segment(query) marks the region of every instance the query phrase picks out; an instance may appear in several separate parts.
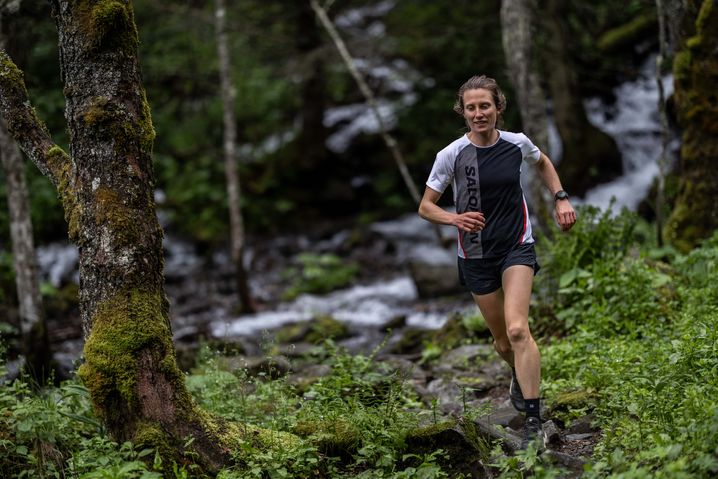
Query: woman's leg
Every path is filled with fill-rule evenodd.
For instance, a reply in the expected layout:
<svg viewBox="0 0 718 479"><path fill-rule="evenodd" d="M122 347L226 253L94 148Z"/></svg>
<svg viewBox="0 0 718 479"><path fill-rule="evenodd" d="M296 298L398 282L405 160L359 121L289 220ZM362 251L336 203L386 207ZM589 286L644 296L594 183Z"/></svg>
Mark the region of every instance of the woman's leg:
<svg viewBox="0 0 718 479"><path fill-rule="evenodd" d="M512 367L514 367L514 354L507 333L507 329L504 314L504 296L502 290L500 289L491 293L482 295L472 294L474 299L494 339L494 347L498 354Z"/></svg>
<svg viewBox="0 0 718 479"><path fill-rule="evenodd" d="M539 398L540 377L540 354L537 346L530 332L528 324L528 316L534 272L532 267L522 265L514 265L505 270L502 278L504 294L504 309L505 333L508 339L513 355L517 378L525 399L534 399Z"/></svg>

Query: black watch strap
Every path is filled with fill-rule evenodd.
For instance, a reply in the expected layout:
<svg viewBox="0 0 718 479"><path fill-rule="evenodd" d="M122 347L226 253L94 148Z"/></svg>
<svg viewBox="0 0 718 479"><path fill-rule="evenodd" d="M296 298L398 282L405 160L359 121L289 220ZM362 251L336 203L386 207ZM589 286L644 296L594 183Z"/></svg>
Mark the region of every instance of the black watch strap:
<svg viewBox="0 0 718 479"><path fill-rule="evenodd" d="M555 201L564 200L569 198L569 195L564 190L560 190L555 193L554 198Z"/></svg>

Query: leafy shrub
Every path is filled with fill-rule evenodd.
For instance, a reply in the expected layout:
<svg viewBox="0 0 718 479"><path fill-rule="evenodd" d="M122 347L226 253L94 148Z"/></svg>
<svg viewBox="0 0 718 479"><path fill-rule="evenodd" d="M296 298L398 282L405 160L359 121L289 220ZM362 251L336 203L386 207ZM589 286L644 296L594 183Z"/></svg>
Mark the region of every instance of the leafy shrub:
<svg viewBox="0 0 718 479"><path fill-rule="evenodd" d="M158 478L163 476L149 468L141 459L154 452L150 450L136 451L129 442L119 446L106 436L99 422L92 412L87 389L73 381L65 382L59 387L36 391L25 379L17 379L5 385L0 391L0 452L3 458L0 462L0 476L5 478L48 477L118 478ZM5 374L4 365L0 370L0 377Z"/></svg>
<svg viewBox="0 0 718 479"><path fill-rule="evenodd" d="M283 295L284 299L288 300L296 298L300 293L313 293L322 294L349 285L355 280L359 270L358 265L351 263L346 263L336 255L328 254L303 253L297 256L297 266L288 268L284 273L284 277L290 282Z"/></svg>
<svg viewBox="0 0 718 479"><path fill-rule="evenodd" d="M575 271L569 270L560 280L558 316L571 325L570 335L543 348L544 390L550 401L565 391L584 391L584 397L593 399L575 404L566 414L576 416L592 410L604 434L594 453L594 462L585 477L650 478L715 477L718 471L715 449L718 439L718 299L715 277L718 262L718 234L685 256L677 256L671 266L651 260L647 255L629 255L628 249L625 253L594 258L592 263Z"/></svg>
<svg viewBox="0 0 718 479"><path fill-rule="evenodd" d="M629 249L645 239L637 235L638 216L624 209L616 216L612 216L610 209L604 212L594 206L584 205L577 208L578 221L569 233L556 232L548 239L541 238L537 243L542 270L541 281L536 284L545 296L554 298L559 288L558 278L571 271L585 270L598 261L603 259L624 257Z"/></svg>

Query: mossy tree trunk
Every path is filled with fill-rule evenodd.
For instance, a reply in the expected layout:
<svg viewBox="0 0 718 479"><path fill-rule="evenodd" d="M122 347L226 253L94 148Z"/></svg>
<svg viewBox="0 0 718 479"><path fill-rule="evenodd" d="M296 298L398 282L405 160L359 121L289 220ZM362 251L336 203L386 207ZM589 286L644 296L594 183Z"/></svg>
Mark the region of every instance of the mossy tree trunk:
<svg viewBox="0 0 718 479"><path fill-rule="evenodd" d="M78 373L90 391L94 407L113 438L119 442L131 440L141 447L156 447L169 459L181 461L190 455L207 470L215 470L225 464L242 435L238 427L219 426L218 421L198 409L185 387L183 374L176 365L169 318L169 305L164 292L162 234L153 199L155 181L152 166L153 125L141 78L137 52L138 37L131 3L123 0L54 0L51 4L59 35L60 58L66 103L65 113L70 139L69 154L57 146L29 103L22 73L4 51L0 51L0 107L10 132L27 155L57 188L72 238L80 252L80 310L85 333L84 362Z"/></svg>
<svg viewBox="0 0 718 479"><path fill-rule="evenodd" d="M547 0L542 15L543 22L548 34L548 43L542 52L542 60L553 103L554 116L559 133L563 143L563 153L557 169L569 193L581 196L591 187L597 184L609 181L619 176L623 170L620 152L614 140L608 135L594 126L588 121L582 99L578 78L569 47L572 41L568 33L566 22L569 5L568 0Z"/></svg>
<svg viewBox="0 0 718 479"><path fill-rule="evenodd" d="M714 0L692 1L685 2L685 28L679 51L675 55L673 69L675 90L674 97L678 121L683 131L682 135L680 176L678 197L664 230L664 238L683 251L690 250L712 234L718 227L718 210L715 205L718 193L718 60L718 5Z"/></svg>

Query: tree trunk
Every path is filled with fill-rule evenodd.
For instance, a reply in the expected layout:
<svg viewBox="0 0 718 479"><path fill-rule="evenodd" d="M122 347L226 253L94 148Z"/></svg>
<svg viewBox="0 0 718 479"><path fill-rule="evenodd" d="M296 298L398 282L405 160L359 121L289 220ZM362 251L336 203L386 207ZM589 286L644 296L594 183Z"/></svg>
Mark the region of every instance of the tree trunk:
<svg viewBox="0 0 718 479"><path fill-rule="evenodd" d="M567 0L547 0L543 18L549 37L547 48L543 50L542 57L553 103L555 121L563 143L563 154L557 168L562 180L571 194L583 196L590 187L614 179L622 173L621 155L614 140L589 122L584 108L575 67L568 49L571 42L564 23L568 6Z"/></svg>
<svg viewBox="0 0 718 479"><path fill-rule="evenodd" d="M224 138L223 147L230 222L230 243L231 257L234 264L236 285L241 312L246 313L256 312L256 306L252 298L248 281L248 276L244 263L245 239L245 233L241 207L241 186L237 163L237 131L235 109L235 90L231 78L231 64L226 29L226 8L224 0L216 0L215 17L216 36L219 64L220 86L223 105L223 128Z"/></svg>
<svg viewBox="0 0 718 479"><path fill-rule="evenodd" d="M184 375L176 366L169 316L169 304L164 293L162 231L156 215L153 193L155 183L152 165L153 128L149 108L142 85L137 52L138 36L131 2L118 0L55 0L51 2L59 34L60 58L66 102L65 114L70 138L70 155L55 144L29 102L22 74L4 51L0 51L0 113L6 118L8 129L28 156L57 188L69 227L69 236L78 246L80 257L80 311L86 337L84 360L78 373L89 390L96 411L116 442L131 440L140 447L154 447L167 459L164 463L170 468L173 460L182 463L191 458L208 471L215 471L230 460L230 451L238 449L243 438L263 443L256 429L223 423L198 409L185 387Z"/></svg>
<svg viewBox="0 0 718 479"><path fill-rule="evenodd" d="M664 230L664 238L683 251L687 251L698 245L700 241L710 236L718 227L718 212L715 201L718 194L718 104L716 89L718 82L718 8L714 0L692 1L685 2L687 29L682 35L680 47L674 58L673 69L675 91L674 96L678 120L682 129L681 168L678 197Z"/></svg>
<svg viewBox="0 0 718 479"><path fill-rule="evenodd" d="M25 358L28 371L40 384L44 383L52 370L51 364L52 356L42 305L42 299L40 294L29 202L25 174L25 164L17 146L7 131L3 121L0 121L0 155L6 179L7 194L14 269L19 308L20 326L22 341L22 352Z"/></svg>
<svg viewBox="0 0 718 479"><path fill-rule="evenodd" d="M17 145L8 132L4 120L0 119L0 156L6 179L7 195L14 270L19 309L20 329L22 340L22 352L26 362L25 367L34 379L41 385L47 380L54 369L52 365L52 355L39 286L39 282L28 193L25 177L25 163ZM1 23L0 45L19 55L26 54L26 50L22 49L16 42L8 43L8 37L4 32L9 31L11 35L17 30L20 22L12 17L6 25L4 11L0 10Z"/></svg>
<svg viewBox="0 0 718 479"><path fill-rule="evenodd" d="M296 28L297 28L296 40L297 50L303 59L302 77L300 113L301 127L297 140L299 168L306 171L315 171L328 161L328 152L326 145L328 130L323 123L327 99L325 58L319 53L323 44L314 13L308 2L301 1L296 4L297 14Z"/></svg>
<svg viewBox="0 0 718 479"><path fill-rule="evenodd" d="M503 0L501 6L501 16L503 47L510 75L517 97L524 133L544 152L548 152L548 122L545 105L545 98L533 62L532 48L533 10L534 6L531 0ZM530 201L537 215L539 229L545 232L550 221L553 204L553 199L543 184L541 178L533 168L527 171Z"/></svg>

